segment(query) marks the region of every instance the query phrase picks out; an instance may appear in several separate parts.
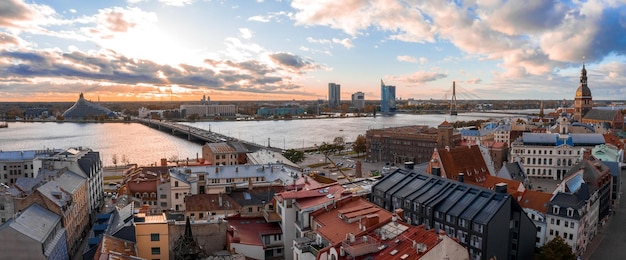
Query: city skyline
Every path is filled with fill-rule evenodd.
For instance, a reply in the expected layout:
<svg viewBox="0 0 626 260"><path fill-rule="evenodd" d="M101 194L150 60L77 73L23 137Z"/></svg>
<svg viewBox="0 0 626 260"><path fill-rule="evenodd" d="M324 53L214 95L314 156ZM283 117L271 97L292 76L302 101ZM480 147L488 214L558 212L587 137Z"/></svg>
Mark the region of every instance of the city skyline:
<svg viewBox="0 0 626 260"><path fill-rule="evenodd" d="M250 2L186 0L138 0L91 2L71 2L43 1L35 3L18 0L8 0L0 9L0 85L0 102L17 101L75 101L81 91L90 99L106 101L169 101L198 100L205 94L213 100L304 100L327 99L329 82L341 85L341 100L348 101L353 93L362 91L368 100L381 99L380 79L397 88L396 98L435 99L450 98L452 82L456 81L458 99L573 99L583 61L588 71L590 89L595 100L626 100L626 50L622 47L626 38L626 4L615 1L508 1L429 3L413 3L393 1L258 1Z"/></svg>

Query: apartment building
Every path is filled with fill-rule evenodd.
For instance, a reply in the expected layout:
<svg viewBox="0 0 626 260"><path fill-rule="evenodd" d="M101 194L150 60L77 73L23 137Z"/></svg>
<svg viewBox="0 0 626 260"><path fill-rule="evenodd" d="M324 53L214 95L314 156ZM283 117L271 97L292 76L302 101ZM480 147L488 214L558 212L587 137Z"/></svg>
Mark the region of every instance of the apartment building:
<svg viewBox="0 0 626 260"><path fill-rule="evenodd" d="M470 259L528 259L532 258L535 246L536 228L533 223L523 211L520 205L507 192L507 184L499 183L494 190L487 189L463 182L463 177L457 181L422 172L415 172L399 169L382 179L372 187L372 202L388 210L403 209L406 221L414 225L424 225L426 229L435 229L435 231L443 231L449 236L456 239L469 249Z"/></svg>
<svg viewBox="0 0 626 260"><path fill-rule="evenodd" d="M134 223L136 235L136 240L138 252L138 256L147 259L154 259L169 260L169 237L168 222L164 213L159 215L147 215L144 213L137 213Z"/></svg>

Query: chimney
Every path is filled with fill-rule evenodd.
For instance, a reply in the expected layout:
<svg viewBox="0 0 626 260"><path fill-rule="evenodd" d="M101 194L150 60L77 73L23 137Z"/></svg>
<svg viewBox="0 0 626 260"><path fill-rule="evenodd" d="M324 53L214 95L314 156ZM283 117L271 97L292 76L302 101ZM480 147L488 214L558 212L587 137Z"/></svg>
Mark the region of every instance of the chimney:
<svg viewBox="0 0 626 260"><path fill-rule="evenodd" d="M441 170L439 166L435 166L433 167L432 167L431 171L432 175L441 176Z"/></svg>
<svg viewBox="0 0 626 260"><path fill-rule="evenodd" d="M167 159L165 158L161 158L161 166L167 166Z"/></svg>
<svg viewBox="0 0 626 260"><path fill-rule="evenodd" d="M405 169L412 170L414 169L414 162L405 162L404 165L405 165Z"/></svg>
<svg viewBox="0 0 626 260"><path fill-rule="evenodd" d="M583 154L583 158L587 160L589 160L591 155L591 150L587 149L584 149Z"/></svg>
<svg viewBox="0 0 626 260"><path fill-rule="evenodd" d="M464 182L464 172L463 174L462 172L458 174L458 181L462 183Z"/></svg>
<svg viewBox="0 0 626 260"><path fill-rule="evenodd" d="M498 193L507 193L507 184L505 183L500 183L496 184L495 188L495 192Z"/></svg>
<svg viewBox="0 0 626 260"><path fill-rule="evenodd" d="M379 220L379 215L377 214L370 214L365 217L365 227L366 229L371 227L377 224L378 224Z"/></svg>
<svg viewBox="0 0 626 260"><path fill-rule="evenodd" d="M357 162L356 160L355 173L355 177L358 178L362 178L362 163L359 159Z"/></svg>
<svg viewBox="0 0 626 260"><path fill-rule="evenodd" d="M404 210L402 208L398 208L397 210L396 208L394 212L398 218L402 220L404 219L404 215L403 214Z"/></svg>

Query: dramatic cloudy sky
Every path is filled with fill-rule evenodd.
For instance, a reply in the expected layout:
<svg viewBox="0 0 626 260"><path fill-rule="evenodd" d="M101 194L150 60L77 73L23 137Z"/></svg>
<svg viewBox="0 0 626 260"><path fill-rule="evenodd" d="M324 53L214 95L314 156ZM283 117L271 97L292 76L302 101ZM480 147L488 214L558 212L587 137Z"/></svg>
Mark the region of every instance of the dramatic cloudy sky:
<svg viewBox="0 0 626 260"><path fill-rule="evenodd" d="M428 1L364 0L259 0L255 1L201 0L117 0L95 1L42 0L37 1L3 0L0 4L0 101L73 101L81 91L91 100L198 100L205 94L213 100L295 100L326 98L328 82L340 83L342 99L349 99L352 92L363 91L367 100L380 99L380 80L397 87L397 98L438 99L450 96L452 82L457 81L458 99L573 99L584 57L589 76L589 83L594 99L626 100L626 0L553 1L545 0Z"/></svg>

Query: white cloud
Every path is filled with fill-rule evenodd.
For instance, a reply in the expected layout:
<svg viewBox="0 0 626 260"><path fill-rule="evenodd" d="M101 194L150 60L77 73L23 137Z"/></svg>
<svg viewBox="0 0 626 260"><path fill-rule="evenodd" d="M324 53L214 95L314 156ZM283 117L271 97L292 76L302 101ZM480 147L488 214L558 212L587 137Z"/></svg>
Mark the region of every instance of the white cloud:
<svg viewBox="0 0 626 260"><path fill-rule="evenodd" d="M345 48L350 49L353 47L354 47L351 40L347 38L342 39L338 39L334 38L332 39L333 43L342 44Z"/></svg>
<svg viewBox="0 0 626 260"><path fill-rule="evenodd" d="M159 0L159 2L169 6L175 6L180 7L192 4L193 2L193 0Z"/></svg>
<svg viewBox="0 0 626 260"><path fill-rule="evenodd" d="M331 42L330 40L326 39L317 39L310 37L308 37L306 38L307 42L311 43L324 44L330 44Z"/></svg>
<svg viewBox="0 0 626 260"><path fill-rule="evenodd" d="M390 76L388 78L392 79L392 81L399 82L404 86L409 86L407 87L423 85L428 82L434 81L440 79L448 77L446 74L435 72L430 72L418 71L410 74Z"/></svg>
<svg viewBox="0 0 626 260"><path fill-rule="evenodd" d="M401 55L396 57L397 60L402 62L417 63L417 58L412 56L405 55Z"/></svg>
<svg viewBox="0 0 626 260"><path fill-rule="evenodd" d="M239 30L241 38L248 39L252 38L253 34L251 30L247 28L241 28Z"/></svg>

